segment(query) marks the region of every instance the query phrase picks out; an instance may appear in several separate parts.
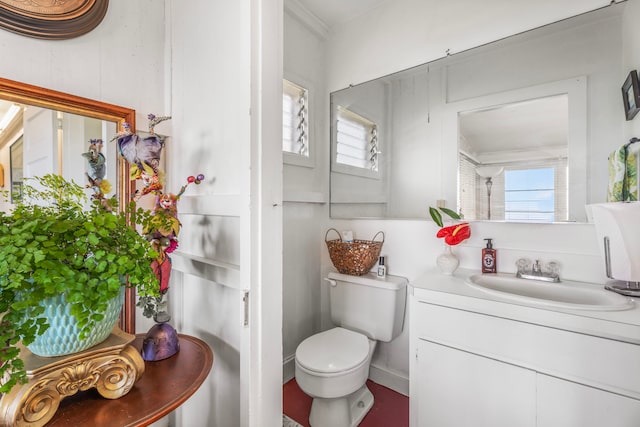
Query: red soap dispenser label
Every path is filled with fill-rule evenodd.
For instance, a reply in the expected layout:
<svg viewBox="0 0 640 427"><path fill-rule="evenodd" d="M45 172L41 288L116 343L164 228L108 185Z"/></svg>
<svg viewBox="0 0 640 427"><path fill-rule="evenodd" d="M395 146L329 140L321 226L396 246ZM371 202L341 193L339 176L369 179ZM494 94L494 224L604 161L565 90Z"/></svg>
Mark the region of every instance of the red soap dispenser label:
<svg viewBox="0 0 640 427"><path fill-rule="evenodd" d="M496 273L495 253L492 251L485 250L483 254L482 261L482 272L485 273Z"/></svg>
<svg viewBox="0 0 640 427"><path fill-rule="evenodd" d="M482 251L482 273L497 273L496 262L496 251L493 247L492 242L493 238L486 238L487 243L486 247Z"/></svg>

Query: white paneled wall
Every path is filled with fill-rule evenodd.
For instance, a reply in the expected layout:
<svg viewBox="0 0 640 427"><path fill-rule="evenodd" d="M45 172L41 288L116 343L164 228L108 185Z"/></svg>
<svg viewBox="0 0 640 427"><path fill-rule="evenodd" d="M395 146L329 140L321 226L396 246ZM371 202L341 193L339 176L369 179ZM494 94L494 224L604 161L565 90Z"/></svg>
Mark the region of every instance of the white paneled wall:
<svg viewBox="0 0 640 427"><path fill-rule="evenodd" d="M287 2L284 17L284 76L309 88L309 127L310 161L307 167L288 163L284 164L283 255L283 381L294 377L294 362L295 350L302 340L321 330L321 266L320 262L322 247L320 243L323 238L328 210L326 203L328 187L328 119L329 109L325 81L325 58L324 37L326 29L313 17L306 15L301 16L295 13L304 12Z"/></svg>
<svg viewBox="0 0 640 427"><path fill-rule="evenodd" d="M285 202L284 217L284 254L283 291L283 342L284 382L294 377L294 362L295 350L302 340L320 331L320 303L321 281L320 269L321 247L318 242L323 234L320 218L324 215L324 205L313 203Z"/></svg>
<svg viewBox="0 0 640 427"><path fill-rule="evenodd" d="M240 409L240 375L241 327L243 319L243 291L210 280L209 273L205 273L201 276L183 273L180 271L189 264L202 272L206 272L207 268L198 269L198 262L177 255L173 257L176 266L172 274L172 286L171 291L176 297L170 298L170 308L174 318L171 323L181 333L199 337L211 347L214 353L214 368L207 379L194 395L171 416L175 425L180 426L199 427L238 425ZM223 385L225 392L220 392ZM184 259L177 263L178 258Z"/></svg>
<svg viewBox="0 0 640 427"><path fill-rule="evenodd" d="M198 0L188 2L168 1L170 68L170 110L173 133L168 144L168 187L177 192L189 175L204 174L206 178L200 186L189 186L187 196L179 202L179 217L183 224L179 254L174 255L174 268L184 273L178 291L182 303L174 304L176 319L185 331L203 339L212 346L215 356L213 371L197 397L186 402L176 419L178 426L210 427L274 425L281 420L281 396L278 391L281 381L282 278L282 172L281 156L282 2L257 0L237 2Z"/></svg>

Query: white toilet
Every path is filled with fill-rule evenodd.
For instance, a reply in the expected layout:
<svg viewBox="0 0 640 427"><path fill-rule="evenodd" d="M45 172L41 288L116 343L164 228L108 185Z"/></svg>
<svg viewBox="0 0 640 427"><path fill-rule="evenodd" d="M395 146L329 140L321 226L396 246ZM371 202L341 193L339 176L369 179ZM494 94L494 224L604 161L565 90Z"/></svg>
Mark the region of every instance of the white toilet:
<svg viewBox="0 0 640 427"><path fill-rule="evenodd" d="M297 348L295 358L295 377L300 388L313 399L309 421L312 427L353 427L358 425L373 405L373 396L366 386L370 364L377 341L390 342L402 332L404 318L407 280L401 277L388 275L384 278L379 278L374 275L354 276L331 272L326 280L330 282L330 305L331 317L336 327L305 339Z"/></svg>

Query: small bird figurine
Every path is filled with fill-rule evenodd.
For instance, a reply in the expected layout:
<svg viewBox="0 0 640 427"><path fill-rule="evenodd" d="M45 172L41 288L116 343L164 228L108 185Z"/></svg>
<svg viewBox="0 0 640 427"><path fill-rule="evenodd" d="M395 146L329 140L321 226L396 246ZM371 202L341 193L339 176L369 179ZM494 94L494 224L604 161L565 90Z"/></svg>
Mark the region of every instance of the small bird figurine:
<svg viewBox="0 0 640 427"><path fill-rule="evenodd" d="M106 170L105 166L106 160L104 155L101 151L104 142L100 139L91 139L90 141L89 150L81 155L87 159L89 167L87 174L92 180L102 180L106 174Z"/></svg>
<svg viewBox="0 0 640 427"><path fill-rule="evenodd" d="M155 126L163 121L171 119L171 116L157 116L153 114L148 114L149 123L148 126L149 131L151 134L155 134L154 129Z"/></svg>

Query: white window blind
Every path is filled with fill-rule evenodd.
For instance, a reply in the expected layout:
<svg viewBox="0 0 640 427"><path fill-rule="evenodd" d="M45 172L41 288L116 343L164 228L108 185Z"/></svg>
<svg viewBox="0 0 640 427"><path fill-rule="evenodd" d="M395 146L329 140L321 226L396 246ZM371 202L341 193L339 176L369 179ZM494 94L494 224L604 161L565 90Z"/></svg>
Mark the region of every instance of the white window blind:
<svg viewBox="0 0 640 427"><path fill-rule="evenodd" d="M308 113L307 109L308 99L308 90L297 85L285 79L283 83L283 151L307 157L309 156L308 137L308 124L307 119Z"/></svg>
<svg viewBox="0 0 640 427"><path fill-rule="evenodd" d="M550 162L546 167L511 169L505 169L505 220L524 220L538 222L567 221L567 186L566 159L555 162Z"/></svg>
<svg viewBox="0 0 640 427"><path fill-rule="evenodd" d="M336 134L336 162L342 164L373 171L378 171L378 157L380 153L379 149L377 124L343 107L338 107L337 111Z"/></svg>

